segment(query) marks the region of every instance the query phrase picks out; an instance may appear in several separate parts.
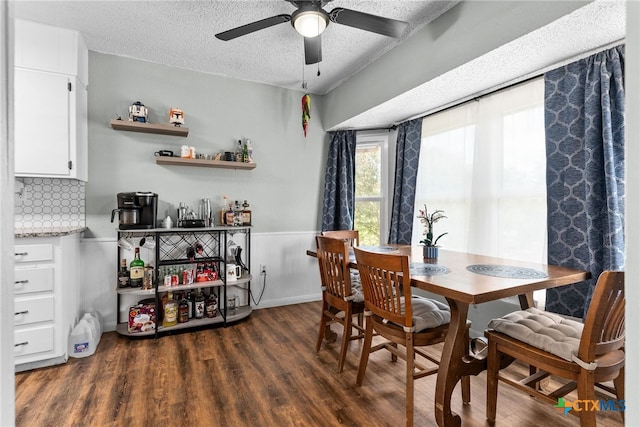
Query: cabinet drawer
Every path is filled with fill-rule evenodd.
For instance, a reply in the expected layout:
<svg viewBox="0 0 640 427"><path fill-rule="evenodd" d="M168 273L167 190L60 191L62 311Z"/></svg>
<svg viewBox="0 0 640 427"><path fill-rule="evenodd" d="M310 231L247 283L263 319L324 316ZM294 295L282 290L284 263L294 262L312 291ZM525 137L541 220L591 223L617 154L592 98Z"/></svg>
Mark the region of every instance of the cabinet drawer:
<svg viewBox="0 0 640 427"><path fill-rule="evenodd" d="M45 327L38 328L16 331L14 334L14 356L19 357L38 353L54 351L54 326L47 326Z"/></svg>
<svg viewBox="0 0 640 427"><path fill-rule="evenodd" d="M15 254L15 263L22 263L44 261L49 261L53 259L53 244L35 244L33 245L16 245L14 250Z"/></svg>
<svg viewBox="0 0 640 427"><path fill-rule="evenodd" d="M37 268L19 268L15 269L15 279L14 294L18 295L36 292L51 291L53 290L53 277L54 267L39 267Z"/></svg>
<svg viewBox="0 0 640 427"><path fill-rule="evenodd" d="M39 322L50 321L54 320L54 302L52 296L45 296L45 297L22 299L16 299L14 303L14 325L17 326L30 324Z"/></svg>

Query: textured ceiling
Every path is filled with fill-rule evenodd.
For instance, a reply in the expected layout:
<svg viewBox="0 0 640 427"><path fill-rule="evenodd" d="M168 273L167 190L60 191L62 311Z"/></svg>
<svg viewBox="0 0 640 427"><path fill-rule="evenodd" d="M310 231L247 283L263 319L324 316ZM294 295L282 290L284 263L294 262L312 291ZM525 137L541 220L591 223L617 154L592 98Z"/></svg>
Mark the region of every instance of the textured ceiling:
<svg viewBox="0 0 640 427"><path fill-rule="evenodd" d="M296 8L284 0L245 0L99 1L95 0L71 1L20 1L10 2L10 11L16 17L78 30L82 33L90 50L288 88L300 91L303 74L308 83L308 91L315 94L325 94L454 6L459 1L359 0L333 0L323 8L328 11L338 6L373 14L408 21L409 27L401 38L395 39L333 23L322 34L323 59L319 66L321 75L317 77L318 65L304 66L303 40L288 22L227 42L214 38L216 33L257 20L280 14L291 14ZM359 129L390 125L448 104L539 72L568 58L573 58L623 39L625 34L625 8L623 0L597 0L539 30L533 32L334 127Z"/></svg>
<svg viewBox="0 0 640 427"><path fill-rule="evenodd" d="M435 1L333 0L323 8L327 11L341 7L410 22L402 38L396 39L334 23L330 24L322 35L323 59L319 66L321 76L317 77L318 65L304 66L304 54L303 39L288 22L226 42L214 38L216 33L255 21L280 14L290 14L296 9L291 3L281 0L194 1L190 0L156 1L22 1L12 2L16 17L78 30L82 33L89 49L94 51L128 57L245 80L265 83L286 88L301 90L303 71L308 84L308 91L315 94L324 94L408 37L413 31L430 22L454 5L457 1Z"/></svg>

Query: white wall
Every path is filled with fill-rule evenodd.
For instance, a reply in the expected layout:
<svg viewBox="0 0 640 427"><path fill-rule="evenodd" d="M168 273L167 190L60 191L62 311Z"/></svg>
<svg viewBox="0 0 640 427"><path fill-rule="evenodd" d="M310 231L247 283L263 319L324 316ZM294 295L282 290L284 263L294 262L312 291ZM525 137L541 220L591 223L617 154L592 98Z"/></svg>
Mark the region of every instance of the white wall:
<svg viewBox="0 0 640 427"><path fill-rule="evenodd" d="M116 193L127 191L152 191L158 193L160 201L159 216L174 215L180 201L197 208L198 199L209 197L216 208L221 204L222 196L227 195L232 200L249 200L253 213L253 223L257 232L310 231L319 229L326 152L325 137L319 117L315 113L322 101L313 96L309 134L304 138L301 123L301 92L104 54L90 52L89 61L90 84L89 91L89 180L86 186L86 215L89 237L115 237L115 225L109 222L111 212L116 206ZM256 167L253 171L156 165L153 153L161 148L179 153L181 145L195 146L196 151L210 154L223 150L235 149L236 140L251 137ZM190 131L187 138L111 130L109 123L119 113L126 121L128 105L139 100L149 108L151 122L167 122L169 107L180 107L185 113L185 125Z"/></svg>

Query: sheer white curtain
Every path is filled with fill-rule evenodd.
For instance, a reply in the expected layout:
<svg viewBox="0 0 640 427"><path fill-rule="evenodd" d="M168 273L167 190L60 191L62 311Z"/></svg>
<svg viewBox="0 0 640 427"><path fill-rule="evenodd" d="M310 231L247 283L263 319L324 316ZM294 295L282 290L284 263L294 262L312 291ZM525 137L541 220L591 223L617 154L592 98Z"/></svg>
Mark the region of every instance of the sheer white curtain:
<svg viewBox="0 0 640 427"><path fill-rule="evenodd" d="M434 235L449 232L438 244L446 249L535 262L546 262L546 195L544 121L544 81L540 78L481 98L425 118L422 127L422 140L416 192L416 207L422 209L426 203L429 213L438 208L444 210L447 217L435 225ZM417 245L423 233L419 220L415 218L412 243Z"/></svg>

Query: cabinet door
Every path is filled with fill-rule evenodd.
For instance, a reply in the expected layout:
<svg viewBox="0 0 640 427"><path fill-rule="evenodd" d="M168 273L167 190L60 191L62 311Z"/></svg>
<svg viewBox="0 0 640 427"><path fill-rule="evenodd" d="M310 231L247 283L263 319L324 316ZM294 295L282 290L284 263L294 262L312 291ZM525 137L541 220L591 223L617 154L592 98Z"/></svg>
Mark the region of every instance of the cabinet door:
<svg viewBox="0 0 640 427"><path fill-rule="evenodd" d="M71 93L72 101L70 105L71 112L70 117L71 142L70 147L70 159L72 163L69 177L84 181L88 181L88 128L87 119L88 115L87 106L88 98L87 89L78 78L75 78Z"/></svg>
<svg viewBox="0 0 640 427"><path fill-rule="evenodd" d="M69 119L70 107L69 77L62 75L19 68L15 68L14 102L15 108L15 175L22 176L40 176L69 177L70 143Z"/></svg>

